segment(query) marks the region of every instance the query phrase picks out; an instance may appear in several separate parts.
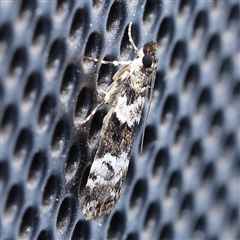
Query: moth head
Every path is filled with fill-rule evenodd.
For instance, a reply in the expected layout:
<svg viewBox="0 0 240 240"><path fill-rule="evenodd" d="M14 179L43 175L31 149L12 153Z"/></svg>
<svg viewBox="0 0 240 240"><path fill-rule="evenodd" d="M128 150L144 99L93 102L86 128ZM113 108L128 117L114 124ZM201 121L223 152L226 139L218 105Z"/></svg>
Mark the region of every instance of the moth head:
<svg viewBox="0 0 240 240"><path fill-rule="evenodd" d="M143 51L144 55L142 59L142 63L144 67L144 68L149 69L150 72L154 71L156 68L158 60L156 56L155 57L157 50L156 52L157 43L153 41L151 41L147 43L143 46Z"/></svg>
<svg viewBox="0 0 240 240"><path fill-rule="evenodd" d="M154 41L149 41L151 42L147 42L145 45L144 43L143 50L144 55L150 55L155 56L157 52L157 43Z"/></svg>

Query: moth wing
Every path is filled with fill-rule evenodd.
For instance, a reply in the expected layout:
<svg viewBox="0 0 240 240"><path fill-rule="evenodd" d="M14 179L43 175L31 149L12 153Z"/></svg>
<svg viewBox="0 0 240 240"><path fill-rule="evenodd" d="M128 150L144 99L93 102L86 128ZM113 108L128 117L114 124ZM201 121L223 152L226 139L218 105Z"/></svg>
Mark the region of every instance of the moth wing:
<svg viewBox="0 0 240 240"><path fill-rule="evenodd" d="M137 75L130 74L127 68L120 74L120 78L124 85L115 85L109 89L111 89L109 96L112 100L109 111L103 120L103 124L100 135L101 138L99 144L89 175L86 186L80 196L80 199L82 203L82 211L86 219L92 219L103 214L111 212L115 206L120 196L123 184L126 177L129 163L132 146L136 129L140 121L147 87L147 78L141 71L137 71ZM117 84L118 80L112 83ZM128 77L121 79L124 76Z"/></svg>
<svg viewBox="0 0 240 240"><path fill-rule="evenodd" d="M130 73L130 70L128 66L125 66L125 67L121 69L117 72L115 74L113 77L113 81L114 80L112 84L106 89L106 93L111 94L115 94L113 93L119 92L122 86L129 77Z"/></svg>
<svg viewBox="0 0 240 240"><path fill-rule="evenodd" d="M127 71L128 73L128 75L131 69L131 64L130 64L128 65L127 65L120 69L114 74L113 79L115 81L121 78L122 80L123 78L123 73L124 75ZM125 75L124 79L127 79Z"/></svg>
<svg viewBox="0 0 240 240"><path fill-rule="evenodd" d="M109 153L102 158L95 158L93 163L91 169L88 180L81 198L82 204L83 204L82 211L84 215L87 220L92 219L101 215L111 212L115 206L120 196L124 181L126 177L128 166L129 160L128 153L124 153L118 157L113 156Z"/></svg>

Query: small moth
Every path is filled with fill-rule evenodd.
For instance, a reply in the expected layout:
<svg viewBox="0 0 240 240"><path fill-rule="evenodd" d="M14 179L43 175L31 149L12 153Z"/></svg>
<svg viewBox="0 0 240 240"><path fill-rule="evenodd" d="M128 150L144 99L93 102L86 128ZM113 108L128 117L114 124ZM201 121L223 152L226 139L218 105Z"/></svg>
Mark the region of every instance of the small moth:
<svg viewBox="0 0 240 240"><path fill-rule="evenodd" d="M156 56L156 42L152 41L145 44L142 49L138 50L132 39L131 32L131 27L132 23L130 22L128 30L129 40L137 57L134 61L101 61L95 58L88 57L84 57L85 59L103 64L112 64L115 66L124 65L124 67L117 71L113 77L113 83L105 90L103 99L85 120L76 122L81 125L90 120L91 118L102 105L109 105L109 110L103 120L102 128L100 134L100 142L93 162L89 174L86 185L80 195L80 200L82 204L82 211L86 220L89 220L112 211L116 204L120 196L122 188L127 172L135 133L140 121L144 104L144 101L149 84L149 77L152 73L152 82L150 94L149 106L147 112L148 117L156 75L157 64L158 60ZM141 151L143 143L144 132L142 136ZM144 123L145 128L147 116Z"/></svg>

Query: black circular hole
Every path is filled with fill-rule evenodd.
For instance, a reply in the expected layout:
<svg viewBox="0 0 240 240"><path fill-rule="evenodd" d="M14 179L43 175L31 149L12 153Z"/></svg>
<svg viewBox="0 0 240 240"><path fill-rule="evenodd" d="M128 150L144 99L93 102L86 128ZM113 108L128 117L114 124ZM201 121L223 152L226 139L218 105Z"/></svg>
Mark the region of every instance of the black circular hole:
<svg viewBox="0 0 240 240"><path fill-rule="evenodd" d="M192 146L190 150L189 157L189 163L192 163L197 162L202 159L203 154L203 150L201 141L200 140L196 140L198 141L193 142Z"/></svg>
<svg viewBox="0 0 240 240"><path fill-rule="evenodd" d="M211 124L211 132L214 133L218 132L222 129L224 122L224 116L222 110L218 110L218 112L217 110L213 116Z"/></svg>
<svg viewBox="0 0 240 240"><path fill-rule="evenodd" d="M199 112L205 111L205 110L210 108L212 101L212 96L211 89L209 88L204 88L200 93L197 105L198 111Z"/></svg>
<svg viewBox="0 0 240 240"><path fill-rule="evenodd" d="M134 178L135 174L135 163L133 158L130 158L128 169L127 174L125 181L125 185L128 186L131 184Z"/></svg>
<svg viewBox="0 0 240 240"><path fill-rule="evenodd" d="M207 224L205 216L201 216L196 219L195 228L194 227L195 232L204 232L206 227L206 223Z"/></svg>
<svg viewBox="0 0 240 240"><path fill-rule="evenodd" d="M9 183L9 179L10 175L9 167L8 163L3 160L4 159L1 159L0 164L0 192L2 196L5 194L5 190L7 189Z"/></svg>
<svg viewBox="0 0 240 240"><path fill-rule="evenodd" d="M143 143L143 151L150 147L152 145L153 145L154 142L157 138L157 132L154 126L147 126L145 129L144 139L142 140L144 140ZM141 140L140 143L141 145ZM140 150L140 147L139 148Z"/></svg>
<svg viewBox="0 0 240 240"><path fill-rule="evenodd" d="M143 235L145 239L151 239L153 234L155 234L156 227L160 218L160 208L158 202L154 202L149 205L144 221L144 224L143 229L144 227Z"/></svg>
<svg viewBox="0 0 240 240"><path fill-rule="evenodd" d="M58 17L65 18L66 18L66 17L71 15L71 11L74 3L74 0L58 0L57 3L56 8L56 12L58 16Z"/></svg>
<svg viewBox="0 0 240 240"><path fill-rule="evenodd" d="M87 166L84 171L83 174L81 182L79 189L79 196L82 197L82 193L87 183L87 182L91 168L91 164L90 166Z"/></svg>
<svg viewBox="0 0 240 240"><path fill-rule="evenodd" d="M237 80L233 87L233 89L232 93L233 91L232 95L233 101L237 103L237 106L240 100L240 79L238 82Z"/></svg>
<svg viewBox="0 0 240 240"><path fill-rule="evenodd" d="M191 135L191 125L190 121L188 117L185 117L181 119L178 125L178 126L175 137L175 142L178 143L183 142L187 140L188 140Z"/></svg>
<svg viewBox="0 0 240 240"><path fill-rule="evenodd" d="M173 239L174 237L173 233L173 229L170 223L166 224L165 224L162 229L160 233L159 240L168 239Z"/></svg>
<svg viewBox="0 0 240 240"><path fill-rule="evenodd" d="M33 140L33 136L32 132L28 129L22 129L17 139L14 151L13 162L13 164L17 167L21 167L19 166L27 162L29 156L32 150L33 144L34 144Z"/></svg>
<svg viewBox="0 0 240 240"><path fill-rule="evenodd" d="M115 1L112 5L108 14L107 25L106 24L107 34L116 35L122 27L126 17L126 7L124 2L119 1Z"/></svg>
<svg viewBox="0 0 240 240"><path fill-rule="evenodd" d="M0 125L0 131L2 143L5 142L9 141L14 135L14 133L17 128L18 116L18 112L17 107L13 105L9 105L4 111L3 114L2 121Z"/></svg>
<svg viewBox="0 0 240 240"><path fill-rule="evenodd" d="M191 15L194 9L196 4L195 0L181 0L179 6L179 14L180 14L185 17L187 17Z"/></svg>
<svg viewBox="0 0 240 240"><path fill-rule="evenodd" d="M92 119L90 128L89 133L89 142L92 146L94 145L98 145L99 140L100 136L99 136L101 128L102 128L103 120L106 114L106 111L98 110L100 111L97 111L95 115L94 115Z"/></svg>
<svg viewBox="0 0 240 240"><path fill-rule="evenodd" d="M125 217L122 212L115 212L110 222L107 235L107 239L122 239L123 235L124 237L125 225L126 221Z"/></svg>
<svg viewBox="0 0 240 240"><path fill-rule="evenodd" d="M142 180L138 180L134 187L133 191L131 196L130 205L131 210L141 210L142 207L145 202L145 201L147 197L147 191L148 193L147 185L146 181Z"/></svg>
<svg viewBox="0 0 240 240"><path fill-rule="evenodd" d="M60 185L58 180L56 176L53 175L49 177L46 184L44 188L44 191L42 199L42 206L44 211L47 212L56 204L59 202L56 200L58 196Z"/></svg>
<svg viewBox="0 0 240 240"><path fill-rule="evenodd" d="M220 36L217 34L213 35L209 40L208 45L207 43L206 58L208 60L212 60L217 59L218 55L219 56L221 49L221 43Z"/></svg>
<svg viewBox="0 0 240 240"><path fill-rule="evenodd" d="M35 49L36 48L37 48L39 53L43 53L46 46L49 40L50 32L51 34L52 25L51 21L48 16L41 16L38 21L33 35L32 43Z"/></svg>
<svg viewBox="0 0 240 240"><path fill-rule="evenodd" d="M62 69L64 58L65 60L66 52L66 48L65 43L63 39L58 39L54 41L49 52L46 68L46 74L48 78L52 80L53 79L57 76Z"/></svg>
<svg viewBox="0 0 240 240"><path fill-rule="evenodd" d="M37 238L37 240L53 240L54 238L52 231L44 229L39 233L39 234Z"/></svg>
<svg viewBox="0 0 240 240"><path fill-rule="evenodd" d="M223 146L226 151L232 151L234 149L236 142L235 138L234 133L230 133L226 134L223 144Z"/></svg>
<svg viewBox="0 0 240 240"><path fill-rule="evenodd" d="M176 171L172 173L170 178L169 181L167 189L167 194L174 197L178 194L182 186L182 177L180 172L178 171Z"/></svg>
<svg viewBox="0 0 240 240"><path fill-rule="evenodd" d="M226 58L225 60L224 58L220 67L220 70L218 79L219 81L228 83L230 79L233 79L233 74L234 70L232 62L230 58Z"/></svg>
<svg viewBox="0 0 240 240"><path fill-rule="evenodd" d="M111 84L113 80L112 79L115 68L110 64L102 64L99 70L98 78L97 80L97 84L99 89L105 91L110 84ZM103 60L107 61L111 61L111 59L107 57L106 56Z"/></svg>
<svg viewBox="0 0 240 240"><path fill-rule="evenodd" d="M86 25L88 21L88 17L85 10L81 8L79 8L75 13L73 19L70 32L70 39L74 40L75 41L79 44L82 40L82 37L83 35L86 31Z"/></svg>
<svg viewBox="0 0 240 240"><path fill-rule="evenodd" d="M27 19L25 20L32 18L34 16L37 6L37 4L35 0L24 0L26 1L22 1L20 9L20 11L19 15L21 19Z"/></svg>
<svg viewBox="0 0 240 240"><path fill-rule="evenodd" d="M20 216L19 214L22 209L22 207L24 199L24 191L21 185L13 185L10 190L7 198L5 207L4 212L3 222L4 224L8 224L12 222L17 221Z"/></svg>
<svg viewBox="0 0 240 240"><path fill-rule="evenodd" d="M38 116L38 126L40 131L45 131L51 127L54 122L55 115L57 111L56 106L56 100L53 95L47 95L44 99L41 105Z"/></svg>
<svg viewBox="0 0 240 240"><path fill-rule="evenodd" d="M239 221L239 211L238 207L232 206L231 207L228 213L229 215L229 224L232 225L233 225Z"/></svg>
<svg viewBox="0 0 240 240"><path fill-rule="evenodd" d="M28 56L27 51L23 46L22 48L18 48L13 55L10 67L9 76L12 81L19 81L23 76L26 70L28 63Z"/></svg>
<svg viewBox="0 0 240 240"><path fill-rule="evenodd" d="M169 47L172 42L173 37L175 30L174 22L172 17L165 17L161 23L161 25L158 32L157 39L157 45L165 49L165 50Z"/></svg>
<svg viewBox="0 0 240 240"><path fill-rule="evenodd" d="M31 207L29 207L25 212L22 218L21 227L20 225L19 236L18 234L19 239L34 239L36 232L38 228L39 218L39 214L35 208Z"/></svg>
<svg viewBox="0 0 240 240"><path fill-rule="evenodd" d="M53 157L59 157L66 148L67 143L69 142L70 135L71 129L70 131L70 126L65 119L61 119L57 124L54 130L54 134L53 135L51 145L51 153Z"/></svg>
<svg viewBox="0 0 240 240"><path fill-rule="evenodd" d="M75 206L76 204L71 197L66 197L62 202L58 212L57 220L56 223L56 227L58 234L62 235L66 233L71 226L70 225L72 224L73 220L74 219L72 219L75 214L73 213L76 211Z"/></svg>
<svg viewBox="0 0 240 240"><path fill-rule="evenodd" d="M41 75L37 72L33 72L29 77L26 84L24 91L23 100L24 106L29 109L35 106L39 98L42 84L42 79Z"/></svg>
<svg viewBox="0 0 240 240"><path fill-rule="evenodd" d="M234 172L238 174L240 170L240 160L239 153L236 153L236 157L235 155L233 165Z"/></svg>
<svg viewBox="0 0 240 240"><path fill-rule="evenodd" d="M191 212L194 210L194 199L192 193L188 193L183 199L181 206L181 213L183 214Z"/></svg>
<svg viewBox="0 0 240 240"><path fill-rule="evenodd" d="M93 108L93 90L89 88L85 87L86 88L83 88L78 96L78 97L75 109L75 119L76 117L78 121L83 120L91 113L91 109L89 108Z"/></svg>
<svg viewBox="0 0 240 240"><path fill-rule="evenodd" d="M203 170L202 177L203 181L207 183L208 185L208 183L213 181L215 174L215 168L213 163L208 163L210 164L207 164Z"/></svg>
<svg viewBox="0 0 240 240"><path fill-rule="evenodd" d="M157 156L156 156L152 171L152 174L154 178L158 180L161 179L162 179L163 175L166 174L169 164L170 158L169 154L168 149L164 148L161 148L158 152Z"/></svg>
<svg viewBox="0 0 240 240"><path fill-rule="evenodd" d="M13 35L13 31L11 25L12 24L6 23L5 23L0 26L0 44L1 54L4 54L1 56L4 56L7 52L10 47L11 46L12 46Z"/></svg>
<svg viewBox="0 0 240 240"><path fill-rule="evenodd" d="M72 63L68 65L64 73L60 91L61 95L61 99L64 103L72 99L72 98L74 94L77 90L77 84L79 81L81 76L80 69L78 64L76 64Z"/></svg>
<svg viewBox="0 0 240 240"><path fill-rule="evenodd" d="M208 26L209 23L207 22L209 21L208 16L208 12L207 12L203 10L199 12L196 17L193 28L193 33L192 35L194 39L199 39L201 41L207 32Z"/></svg>
<svg viewBox="0 0 240 240"><path fill-rule="evenodd" d="M35 188L37 188L41 183L42 185L42 181L46 173L47 163L47 157L45 153L40 151L34 155L34 156L32 160L28 174L28 179L27 186L32 189Z"/></svg>
<svg viewBox="0 0 240 240"><path fill-rule="evenodd" d="M78 170L79 164L80 164L81 154L82 156L81 148L79 143L77 143L72 146L71 147L68 154L67 160L65 164L65 178L67 182L68 182L73 179Z"/></svg>
<svg viewBox="0 0 240 240"><path fill-rule="evenodd" d="M227 192L227 188L223 185L222 185L218 187L216 191L216 195L215 197L217 202L225 202L228 195Z"/></svg>
<svg viewBox="0 0 240 240"><path fill-rule="evenodd" d="M89 222L80 220L80 222L79 220L74 228L73 233L71 239L72 240L77 240L82 239L86 240L91 239L90 236L91 236L90 231Z"/></svg>
<svg viewBox="0 0 240 240"><path fill-rule="evenodd" d="M169 95L164 104L163 110L162 112L161 123L166 124L168 124L170 126L172 125L177 114L178 110L178 101L175 95Z"/></svg>
<svg viewBox="0 0 240 240"><path fill-rule="evenodd" d="M228 19L228 28L231 27L229 28L235 27L233 28L237 28L239 27L240 17L240 8L239 4L234 4L236 5L233 5L229 14Z"/></svg>
<svg viewBox="0 0 240 240"><path fill-rule="evenodd" d="M99 32L93 32L89 37L87 43L86 48L85 46L84 56L89 57L95 58L99 59L101 54L101 50L103 46L102 45L102 37ZM96 63L92 61L88 60L85 60L84 63L85 71L88 72L93 72L93 66L97 64ZM95 74L90 74L93 75ZM94 71L96 71L95 69Z"/></svg>
<svg viewBox="0 0 240 240"><path fill-rule="evenodd" d="M184 65L186 61L187 54L187 50L186 43L182 41L178 41L175 46L172 53L171 57L170 66L172 72L173 70L173 73L177 73L181 71L182 70Z"/></svg>
<svg viewBox="0 0 240 240"><path fill-rule="evenodd" d="M147 0L146 4L145 5L143 16L143 19L144 25L154 24L161 15L162 5L161 1L149 0Z"/></svg>
<svg viewBox="0 0 240 240"><path fill-rule="evenodd" d="M0 101L3 105L4 104L3 101L5 98L5 90L2 82L0 82ZM1 128L1 124L0 126Z"/></svg>
<svg viewBox="0 0 240 240"><path fill-rule="evenodd" d="M194 64L190 65L187 71L184 82L184 90L187 91L194 91L196 88L200 80L200 76L199 67L197 64Z"/></svg>
<svg viewBox="0 0 240 240"><path fill-rule="evenodd" d="M130 232L126 238L126 240L139 240L140 239L138 233L136 233L132 232L131 234Z"/></svg>

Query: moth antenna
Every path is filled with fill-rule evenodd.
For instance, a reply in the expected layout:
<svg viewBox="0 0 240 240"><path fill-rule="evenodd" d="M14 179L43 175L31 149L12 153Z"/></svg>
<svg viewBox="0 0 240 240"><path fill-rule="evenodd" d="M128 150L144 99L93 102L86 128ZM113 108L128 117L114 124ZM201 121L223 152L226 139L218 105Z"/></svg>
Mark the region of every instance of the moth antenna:
<svg viewBox="0 0 240 240"><path fill-rule="evenodd" d="M128 29L128 33L129 41L133 47L134 51L137 56L141 56L140 55L139 51L134 42L131 34L131 30L132 22L130 22L129 25Z"/></svg>
<svg viewBox="0 0 240 240"><path fill-rule="evenodd" d="M140 153L142 153L143 147L143 143L145 134L145 130L147 122L148 116L150 111L150 107L152 102L153 97L153 93L156 77L156 72L155 70L152 74L152 80L150 94L148 107L146 116L144 120L144 126L142 135L141 142Z"/></svg>
<svg viewBox="0 0 240 240"><path fill-rule="evenodd" d="M115 66L126 65L128 65L132 63L132 61L115 61L117 60L112 61L100 60L99 59L90 57L84 56L84 59L98 63L98 62L102 64L111 64Z"/></svg>
<svg viewBox="0 0 240 240"><path fill-rule="evenodd" d="M105 101L104 99L103 101L96 106L88 116L89 117L87 117L82 121L77 121L78 126L79 125L82 125L89 121L99 108L103 105L104 105Z"/></svg>

